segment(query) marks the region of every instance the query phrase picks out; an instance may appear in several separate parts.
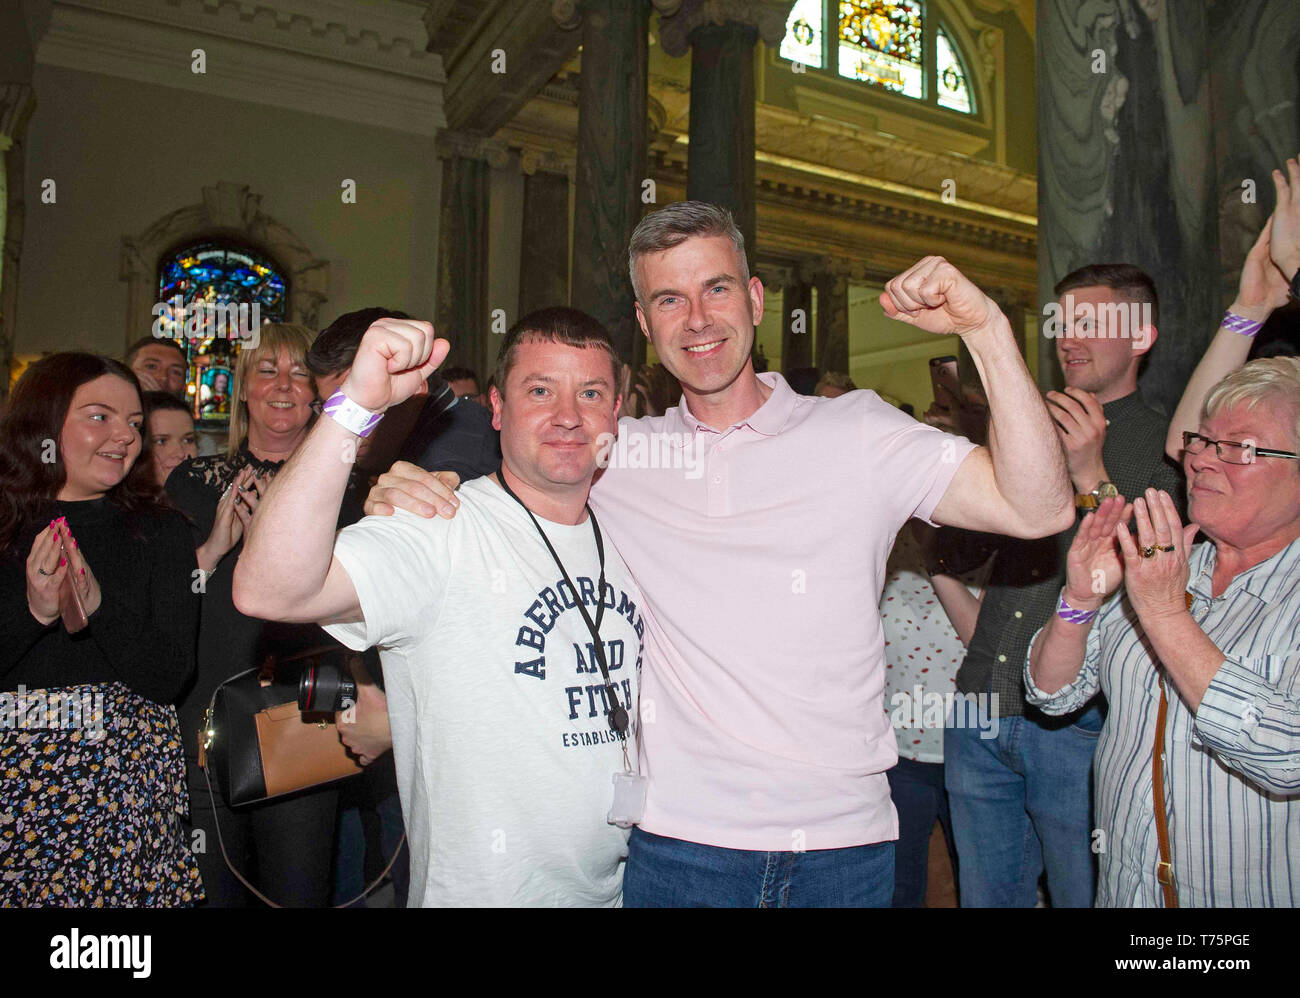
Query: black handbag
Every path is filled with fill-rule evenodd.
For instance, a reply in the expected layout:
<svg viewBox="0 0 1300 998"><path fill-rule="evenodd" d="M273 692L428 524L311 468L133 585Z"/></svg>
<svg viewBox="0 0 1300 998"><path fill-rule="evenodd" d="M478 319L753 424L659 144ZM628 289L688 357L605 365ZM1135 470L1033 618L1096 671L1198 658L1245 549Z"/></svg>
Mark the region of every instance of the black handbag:
<svg viewBox="0 0 1300 998"><path fill-rule="evenodd" d="M359 775L363 769L339 739L332 714L302 715L297 705L297 683L284 681L279 666L294 663L305 669L327 662L346 670L347 650L327 645L281 659L269 658L263 665L232 676L215 689L205 716L199 763L215 782L228 806L250 804ZM295 678L301 669L290 670Z"/></svg>
<svg viewBox="0 0 1300 998"><path fill-rule="evenodd" d="M358 775L364 770L342 744L330 714L303 715L297 707L298 684L275 678L278 665L300 662L301 668L290 670L295 677L302 671L328 662L347 671L350 653L336 645L320 647L278 660L272 655L260 666L232 676L215 689L206 711L198 758L212 797L214 777L228 806L249 804ZM270 907L282 907L259 891L229 859L213 799L212 810L220 849L227 867L248 890ZM396 861L407 839L405 831L383 870L359 895L335 907L347 907L371 893L382 881Z"/></svg>

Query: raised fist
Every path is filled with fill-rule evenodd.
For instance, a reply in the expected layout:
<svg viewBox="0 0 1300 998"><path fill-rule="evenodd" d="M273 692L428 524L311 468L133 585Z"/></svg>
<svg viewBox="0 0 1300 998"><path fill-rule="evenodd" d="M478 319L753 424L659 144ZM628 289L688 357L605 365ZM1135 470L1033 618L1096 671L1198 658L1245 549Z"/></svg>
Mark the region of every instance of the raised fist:
<svg viewBox="0 0 1300 998"><path fill-rule="evenodd" d="M424 321L383 318L372 324L365 333L348 374L341 386L342 391L355 403L374 412L381 412L427 390L426 380L445 359L450 349L449 341L435 338L433 326Z"/></svg>
<svg viewBox="0 0 1300 998"><path fill-rule="evenodd" d="M932 333L964 335L989 326L1000 314L997 305L949 262L938 256L928 256L888 282L879 300L888 317L907 322Z"/></svg>

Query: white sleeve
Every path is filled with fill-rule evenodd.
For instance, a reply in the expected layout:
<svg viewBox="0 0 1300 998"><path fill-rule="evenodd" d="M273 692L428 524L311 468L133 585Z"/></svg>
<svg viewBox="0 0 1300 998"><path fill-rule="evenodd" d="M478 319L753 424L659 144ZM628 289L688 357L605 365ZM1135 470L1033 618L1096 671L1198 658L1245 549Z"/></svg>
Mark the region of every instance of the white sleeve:
<svg viewBox="0 0 1300 998"><path fill-rule="evenodd" d="M443 600L451 564L448 547L449 522L442 518L424 519L399 508L392 516L368 516L338 533L333 553L352 581L364 617L361 622L324 625L325 630L348 647L358 651L375 646L399 646L435 625Z"/></svg>

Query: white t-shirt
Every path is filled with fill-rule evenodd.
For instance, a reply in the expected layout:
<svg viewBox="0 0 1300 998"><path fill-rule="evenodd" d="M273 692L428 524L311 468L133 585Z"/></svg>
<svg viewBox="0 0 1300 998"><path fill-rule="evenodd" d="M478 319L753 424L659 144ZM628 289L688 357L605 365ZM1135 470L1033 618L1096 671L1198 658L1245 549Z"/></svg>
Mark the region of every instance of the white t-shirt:
<svg viewBox="0 0 1300 998"><path fill-rule="evenodd" d="M411 849L412 906L610 906L619 904L628 832L605 821L613 800L612 774L623 771L623 744L609 727L602 677L577 602L526 512L490 478L463 485L455 519L425 519L400 510L390 517L368 517L339 533L334 552L354 584L365 619L363 623L330 625L325 629L353 650L379 645L384 672L400 795ZM600 631L619 701L635 720L642 649L641 595L603 527L606 564L605 608ZM538 518L595 622L599 563L591 523L562 525ZM629 758L636 767L636 744L628 742Z"/></svg>

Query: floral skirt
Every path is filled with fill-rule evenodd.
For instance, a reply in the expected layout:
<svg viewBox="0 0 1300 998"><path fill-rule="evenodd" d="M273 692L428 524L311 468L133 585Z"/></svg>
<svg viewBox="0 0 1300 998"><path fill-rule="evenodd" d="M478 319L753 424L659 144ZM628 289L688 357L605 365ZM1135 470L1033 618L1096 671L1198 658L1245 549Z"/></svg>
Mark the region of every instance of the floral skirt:
<svg viewBox="0 0 1300 998"><path fill-rule="evenodd" d="M188 809L184 759L175 707L155 704L117 682L0 694L0 907L169 907L192 905L204 897L197 863L187 847L181 819Z"/></svg>

